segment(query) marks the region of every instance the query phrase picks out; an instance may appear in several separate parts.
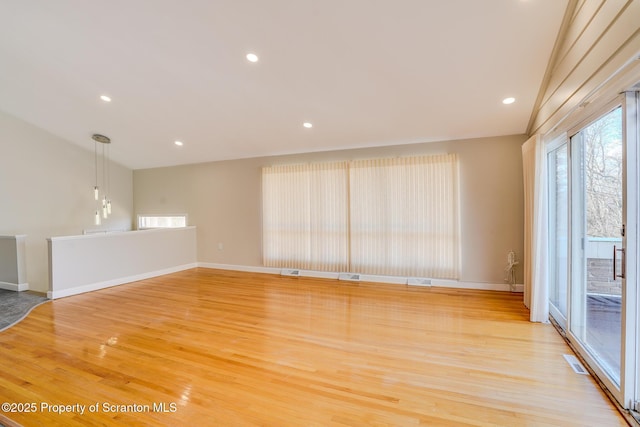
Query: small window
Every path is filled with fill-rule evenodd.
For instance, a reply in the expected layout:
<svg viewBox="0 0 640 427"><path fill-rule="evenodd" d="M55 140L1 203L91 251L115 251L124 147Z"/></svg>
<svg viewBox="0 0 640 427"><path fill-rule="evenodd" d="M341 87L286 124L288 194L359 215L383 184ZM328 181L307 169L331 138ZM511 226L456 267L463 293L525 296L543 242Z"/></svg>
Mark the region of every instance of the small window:
<svg viewBox="0 0 640 427"><path fill-rule="evenodd" d="M185 227L187 224L187 214L182 214L178 215L138 215L138 230L157 228L174 228Z"/></svg>

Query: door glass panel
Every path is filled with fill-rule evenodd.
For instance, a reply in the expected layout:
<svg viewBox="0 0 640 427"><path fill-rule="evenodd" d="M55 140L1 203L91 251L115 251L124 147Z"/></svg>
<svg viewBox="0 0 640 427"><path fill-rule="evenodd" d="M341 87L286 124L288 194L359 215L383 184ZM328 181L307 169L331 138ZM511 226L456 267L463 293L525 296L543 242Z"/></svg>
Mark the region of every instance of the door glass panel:
<svg viewBox="0 0 640 427"><path fill-rule="evenodd" d="M568 148L566 143L548 154L549 211L549 301L552 307L551 313L561 326L566 327L567 308L568 274L567 268L569 264L568 259L568 238L569 234L568 223L568 169Z"/></svg>
<svg viewBox="0 0 640 427"><path fill-rule="evenodd" d="M572 260L571 331L616 384L620 385L622 280L614 277L614 249L622 248L623 178L622 109L617 108L580 131L571 138L573 162L572 175ZM619 263L616 268L619 275L621 267Z"/></svg>

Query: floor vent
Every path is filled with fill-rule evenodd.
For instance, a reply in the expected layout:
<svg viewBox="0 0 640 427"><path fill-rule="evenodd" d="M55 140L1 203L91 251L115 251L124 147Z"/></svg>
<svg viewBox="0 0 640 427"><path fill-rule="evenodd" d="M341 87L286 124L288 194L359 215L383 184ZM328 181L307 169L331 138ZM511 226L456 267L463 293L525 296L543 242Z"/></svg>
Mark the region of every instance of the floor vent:
<svg viewBox="0 0 640 427"><path fill-rule="evenodd" d="M340 273L338 278L339 280L354 281L359 281L361 280L360 275L361 274L347 273Z"/></svg>
<svg viewBox="0 0 640 427"><path fill-rule="evenodd" d="M299 277L300 275L300 270L296 269L282 269L281 271L281 275L284 276L292 276Z"/></svg>
<svg viewBox="0 0 640 427"><path fill-rule="evenodd" d="M407 285L420 286L431 286L431 279L415 277L409 277L407 281Z"/></svg>
<svg viewBox="0 0 640 427"><path fill-rule="evenodd" d="M567 362L571 367L577 374L588 375L589 375L588 371L587 371L577 358L573 355L565 354L563 356Z"/></svg>

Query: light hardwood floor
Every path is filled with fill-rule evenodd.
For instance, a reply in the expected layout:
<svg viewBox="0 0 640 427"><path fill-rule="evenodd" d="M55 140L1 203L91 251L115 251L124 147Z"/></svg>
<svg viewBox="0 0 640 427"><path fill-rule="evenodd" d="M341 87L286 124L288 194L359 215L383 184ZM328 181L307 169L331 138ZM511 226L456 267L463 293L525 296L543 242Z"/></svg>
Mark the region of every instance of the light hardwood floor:
<svg viewBox="0 0 640 427"><path fill-rule="evenodd" d="M383 285L231 272L200 268L45 303L33 311L24 321L0 334L0 401L17 404L35 403L35 413L2 413L24 426L150 425L185 426L317 426L338 425L413 426L417 425L482 426L619 426L627 425L590 376L576 375L561 356L571 351L551 325L530 323L520 295L508 293ZM42 405L86 405L85 413L55 413ZM162 402L166 412L158 411Z"/></svg>

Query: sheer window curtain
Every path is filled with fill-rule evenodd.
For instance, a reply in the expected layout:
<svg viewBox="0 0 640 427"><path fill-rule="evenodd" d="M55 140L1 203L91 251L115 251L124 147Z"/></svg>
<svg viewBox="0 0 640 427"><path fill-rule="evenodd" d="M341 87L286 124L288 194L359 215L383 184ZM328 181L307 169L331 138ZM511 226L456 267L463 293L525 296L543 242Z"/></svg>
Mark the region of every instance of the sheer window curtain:
<svg viewBox="0 0 640 427"><path fill-rule="evenodd" d="M297 268L313 270L338 272L348 270L348 171L346 162L277 166L262 168L263 199L263 262L265 266L283 268Z"/></svg>
<svg viewBox="0 0 640 427"><path fill-rule="evenodd" d="M355 161L350 163L351 271L369 274L431 277L437 278L454 279L459 278L460 260L460 240L458 178L458 162L455 154Z"/></svg>
<svg viewBox="0 0 640 427"><path fill-rule="evenodd" d="M544 142L538 134L528 140L522 147L524 192L524 288L524 303L530 310L530 322L548 322L549 314L548 303L547 254L547 205L546 152Z"/></svg>
<svg viewBox="0 0 640 427"><path fill-rule="evenodd" d="M457 154L369 160L323 164L288 165L263 168L263 262L265 266L281 268L299 268L308 270L453 279L459 278L460 260L459 181Z"/></svg>

